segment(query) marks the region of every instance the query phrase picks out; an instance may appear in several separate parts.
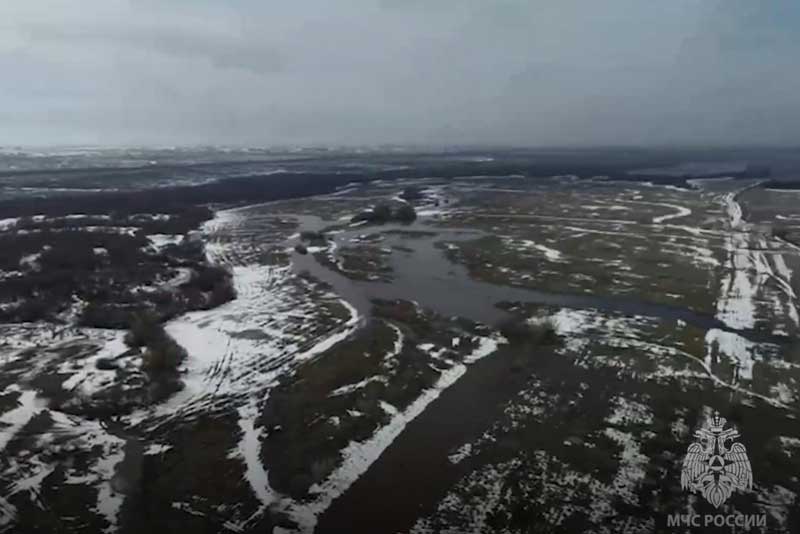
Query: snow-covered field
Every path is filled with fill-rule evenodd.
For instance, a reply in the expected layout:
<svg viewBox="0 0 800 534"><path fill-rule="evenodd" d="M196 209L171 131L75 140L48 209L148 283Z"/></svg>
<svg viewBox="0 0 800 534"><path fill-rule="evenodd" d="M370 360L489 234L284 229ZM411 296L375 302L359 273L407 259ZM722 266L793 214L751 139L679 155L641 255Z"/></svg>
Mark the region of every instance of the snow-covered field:
<svg viewBox="0 0 800 534"><path fill-rule="evenodd" d="M344 459L340 467L335 471L322 483L311 488L311 501L300 503L284 503L285 508L298 525L300 532L312 534L318 515L325 511L334 499L343 494L354 481L358 479L404 429L413 420L446 389L454 384L467 370L468 365L495 352L498 344L502 339L482 338L477 348L460 363L455 365L442 373L431 389L426 390L407 408L403 412L399 412L389 404L384 407L392 416L389 423L380 428L370 439L362 442L351 442L347 448L341 451Z"/></svg>
<svg viewBox="0 0 800 534"><path fill-rule="evenodd" d="M568 216L569 226L543 232L548 248L557 248L559 255L545 250L537 265L541 270L558 257L575 258L574 248L564 245L587 234L606 241L606 246L628 253L625 274L650 276L631 254L631 244L646 236L665 241L660 249L671 252L673 260L658 265L667 271L687 260L702 270L716 325L689 324L679 319L566 308L534 312L531 322L552 324L563 337L562 362L535 367L528 385L506 404L504 415L478 439L451 448L448 460L464 473L431 514L418 519L412 531L416 534L439 532L515 532L511 525L537 524L565 530L576 513L584 532L649 532L665 526L667 512L649 502L649 496L663 491L665 482L679 475L682 456L662 456L653 452L667 443L690 445L692 432L715 410L744 410L747 415L736 422L745 441L762 431L769 435L783 425L796 437L800 432L796 424L798 377L791 341L798 335L797 302L792 270L797 252L772 236L767 228L747 222L737 196L743 186L717 180L693 184L700 191L676 190L670 201L649 201L645 191L618 195L613 204L596 200L584 208L596 222L591 225ZM788 511L800 488L777 473L766 474L769 464L751 452L755 476L764 486L747 497L770 518L776 532L790 529ZM644 220L640 229L601 214L621 213L623 205L633 217L645 213L636 204L672 210ZM493 231L515 234L515 220L543 218L515 213ZM790 457L796 452L796 438L781 437L780 453ZM536 240L507 239L507 244L522 243L536 250ZM495 257L499 270L511 276L515 273ZM764 446L763 442L746 441L749 452ZM690 499L684 509L701 511L701 506ZM528 443L509 454L507 443ZM674 287L676 297L683 297L680 286ZM626 513L619 514L619 503L625 503Z"/></svg>
<svg viewBox="0 0 800 534"><path fill-rule="evenodd" d="M454 483L409 529L413 532L513 532L508 527L523 510L556 528L575 516L598 532L653 530L654 518L619 522L618 508L647 510L649 497L662 489L654 480L673 480L681 461L669 443L685 449L709 408L736 406L742 412L741 433L754 439L753 466L771 469L755 448L769 448L795 467L800 433L791 416L799 407L800 366L786 351L800 330L794 281L797 251L774 238L763 226L747 222L739 197L740 183L696 181L694 189L608 182L578 192L564 187L574 178L558 178L558 187L494 184L476 176L447 185L417 181L424 195L418 216L430 225L478 228L485 238L476 252L457 242L442 247L458 262L480 261L468 273L482 281L571 296L567 304L511 303L508 308L539 326L552 325L560 339L557 349L503 354L525 378L500 404L498 417L480 435L456 442L440 460ZM377 197L403 201L395 184L351 185L325 198L309 200L302 213L314 212L316 203L326 203L325 217L304 218L277 204L222 210L200 230L209 261L230 267L238 298L217 308L180 315L166 323L166 330L189 354L181 369L182 389L163 400L115 418L74 413L75 399L94 400L113 386L117 371L97 369L109 360L135 375L142 363L125 354L124 332L36 325L3 325L0 354L0 532L11 532L20 515L46 509L45 497L66 487L88 505L85 519L111 533L135 513L136 491L131 492L122 466L136 459L130 451L141 446L144 464L166 470L176 458L225 473L242 486L242 493L220 496L212 484L165 503L178 523L191 517L218 518L227 531L251 532L280 518L273 532L313 532L321 514L335 505L416 421L456 387L475 363L509 346L497 333L421 341L401 321L386 320L381 371L392 368L406 349L436 376L405 405L379 400L380 424L334 451L335 465L301 498L292 498L269 483L272 466L263 445L278 428L264 426L264 414L281 384L329 379L323 366L320 376L299 373L354 339L370 320L363 308L292 268L292 249L304 222L345 226L353 212ZM389 372L368 372L332 386L324 398L333 403L357 402L397 378ZM758 488L760 497L792 504L798 488L770 471L770 484ZM627 298L637 306L604 309L574 299L576 295ZM308 250L342 267L336 239ZM362 413L349 406L326 424L345 429ZM152 233L148 238L155 249L195 237ZM42 393L55 376L68 399ZM768 442L771 430L758 426L761 419L781 428L781 438ZM469 200L490 193L498 205L469 204ZM194 457L198 443L218 456ZM781 510L773 510L776 521L789 521ZM177 285L191 273L178 270ZM316 420L299 418L311 431ZM400 252L384 246L387 258ZM475 346L452 357L468 342ZM17 222L0 219L0 228ZM380 230L364 227L364 236ZM412 286L406 300L415 301Z"/></svg>
<svg viewBox="0 0 800 534"><path fill-rule="evenodd" d="M231 264L238 299L212 310L186 314L168 323L165 330L189 353L181 371L183 389L163 402L122 417L120 424L150 431L170 425L183 424L220 406L233 409L239 415L240 443L231 453L242 461L242 471L256 496L263 504L261 514L275 498L269 488L266 471L259 458L260 432L256 421L271 384L298 363L323 352L354 330L360 321L357 311L334 295L326 293L292 274L289 265ZM54 420L46 436L56 436L73 450L96 450L95 465L89 472L69 477L67 483L93 486L97 492L97 511L108 523L107 531L113 531L124 496L112 483L116 467L122 460L125 441L97 422L67 415L48 407L48 402L24 384L10 384L0 395L18 395L16 408L0 413L0 449L4 449L34 417L46 412ZM97 369L97 361L115 358L127 350L122 340L124 332L110 332L74 329L55 335L47 325L31 325L27 328L7 329L4 344L9 350L4 350L2 364L17 365L26 352L46 346L69 347L81 342L89 343L80 358L56 361L56 350L51 348L53 365L44 360L20 374L21 381L33 381L39 372L49 369L66 377L61 386L79 398L91 398L115 383L114 372ZM8 498L25 491L35 499L52 467L29 454L3 465L2 481L15 481L8 489ZM213 236L231 231L242 219L224 210L203 229L211 242L208 251L210 261L227 263L237 258L236 244L229 240L221 244ZM13 524L15 507L3 499L0 527ZM156 247L179 241L170 236L150 236ZM337 307L350 316L341 321L330 315ZM174 446L156 444L157 450L168 450ZM39 447L48 443L39 436Z"/></svg>

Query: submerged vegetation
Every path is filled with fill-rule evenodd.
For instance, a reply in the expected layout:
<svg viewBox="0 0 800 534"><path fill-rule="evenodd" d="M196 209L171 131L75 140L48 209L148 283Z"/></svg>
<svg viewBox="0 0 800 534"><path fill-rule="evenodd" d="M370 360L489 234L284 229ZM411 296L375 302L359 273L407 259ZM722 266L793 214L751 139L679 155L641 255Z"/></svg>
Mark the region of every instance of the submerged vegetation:
<svg viewBox="0 0 800 534"><path fill-rule="evenodd" d="M136 314L131 323L130 329L126 335L124 341L130 348L144 349L143 357L143 368L153 375L167 372L176 372L180 364L185 360L187 353L166 331L156 315L152 313L145 312Z"/></svg>
<svg viewBox="0 0 800 534"><path fill-rule="evenodd" d="M168 334L153 312L142 312L133 316L130 328L124 339L126 345L137 351L141 354L141 368L146 374L149 380L148 395L150 402L156 402L162 400L183 387L180 378L179 368L188 356L187 351Z"/></svg>
<svg viewBox="0 0 800 534"><path fill-rule="evenodd" d="M386 224L391 222L410 223L414 221L417 217L416 210L412 205L405 203L395 207L387 203L383 203L377 205L370 210L361 212L352 217L351 222L354 223L365 222L369 224Z"/></svg>
<svg viewBox="0 0 800 534"><path fill-rule="evenodd" d="M325 246L328 241L328 236L324 232L312 231L304 231L300 233L300 239L305 242L307 242L312 246Z"/></svg>
<svg viewBox="0 0 800 534"><path fill-rule="evenodd" d="M553 345L559 342L559 337L553 321L547 318L539 319L528 319L513 317L500 322L498 329L501 334L513 345Z"/></svg>

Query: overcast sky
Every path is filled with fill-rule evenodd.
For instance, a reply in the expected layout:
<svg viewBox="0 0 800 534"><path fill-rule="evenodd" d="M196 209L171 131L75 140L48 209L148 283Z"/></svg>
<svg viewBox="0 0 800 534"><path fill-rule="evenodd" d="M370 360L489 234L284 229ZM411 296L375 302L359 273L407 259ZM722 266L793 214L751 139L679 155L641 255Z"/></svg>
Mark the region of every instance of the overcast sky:
<svg viewBox="0 0 800 534"><path fill-rule="evenodd" d="M0 0L0 144L225 144L229 145L394 143L556 145L797 143L800 139L800 2L794 0L197 0Z"/></svg>

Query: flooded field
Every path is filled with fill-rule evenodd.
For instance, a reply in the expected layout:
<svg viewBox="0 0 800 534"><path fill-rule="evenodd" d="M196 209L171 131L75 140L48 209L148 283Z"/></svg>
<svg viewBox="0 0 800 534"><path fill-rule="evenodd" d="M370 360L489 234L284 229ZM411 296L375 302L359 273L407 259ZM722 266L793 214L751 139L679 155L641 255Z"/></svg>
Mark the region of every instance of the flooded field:
<svg viewBox="0 0 800 534"><path fill-rule="evenodd" d="M208 263L229 268L238 298L219 306L176 315L164 328L189 354L180 369L181 389L155 402L110 415L75 408L108 401L108 391L139 364L127 354L123 331L70 327L58 331L37 323L3 325L0 350L0 531L138 532L476 533L537 532L664 532L670 514L763 514L772 532L797 531L800 468L800 354L797 304L800 209L791 197L759 187L757 180L694 180L688 187L561 176L544 179L505 177L357 182L328 195L219 209L200 231ZM694 434L716 411L738 430L752 466L753 490L734 493L719 509L681 488L681 467ZM412 204L416 220L375 222L357 216L383 203L396 210ZM506 325L523 323L542 335L518 337ZM119 365L102 371L97 362L111 358ZM154 240L163 243L181 236L162 235Z"/></svg>

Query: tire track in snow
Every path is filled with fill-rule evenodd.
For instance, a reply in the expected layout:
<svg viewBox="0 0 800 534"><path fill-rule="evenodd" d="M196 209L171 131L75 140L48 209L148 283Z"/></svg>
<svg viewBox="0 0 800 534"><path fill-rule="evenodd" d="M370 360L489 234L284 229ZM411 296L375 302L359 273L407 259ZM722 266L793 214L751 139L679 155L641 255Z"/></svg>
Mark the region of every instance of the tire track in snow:
<svg viewBox="0 0 800 534"><path fill-rule="evenodd" d="M725 209L729 231L724 244L727 255L726 267L720 282L716 317L730 327L737 329L754 328L757 316L757 305L765 301L768 295L773 294L774 312L781 314L796 328L800 325L795 304L796 296L790 282L791 275L780 254L772 254L770 245L764 235L754 232L743 218L743 211L737 200L737 196L752 186L726 193L719 199ZM703 365L711 372L710 363L720 354L737 364L737 377L752 381L752 370L756 359L761 359L761 353L769 350L765 345L748 342L735 333L722 331L718 329L711 329L705 334L706 360ZM785 306L767 283L773 280L786 299ZM767 254L771 256L772 264Z"/></svg>

